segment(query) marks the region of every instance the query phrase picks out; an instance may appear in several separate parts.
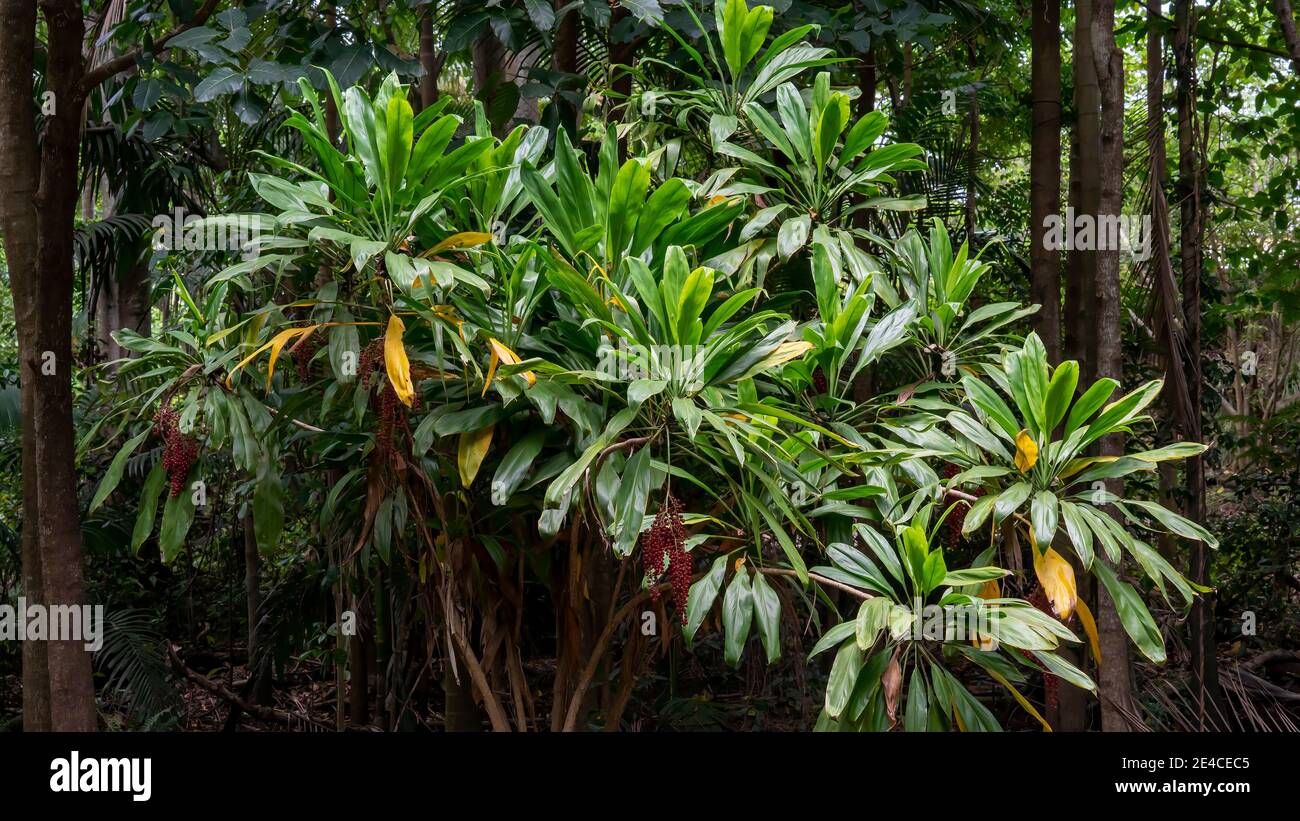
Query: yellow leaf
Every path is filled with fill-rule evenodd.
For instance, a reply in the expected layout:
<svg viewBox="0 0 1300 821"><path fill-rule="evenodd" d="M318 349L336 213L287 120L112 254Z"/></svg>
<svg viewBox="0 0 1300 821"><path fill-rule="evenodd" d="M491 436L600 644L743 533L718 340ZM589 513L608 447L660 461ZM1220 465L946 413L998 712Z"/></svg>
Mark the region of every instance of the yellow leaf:
<svg viewBox="0 0 1300 821"><path fill-rule="evenodd" d="M1035 573L1056 615L1063 620L1068 620L1074 611L1078 601L1076 581L1073 568L1065 558L1049 547L1042 555L1031 541Z"/></svg>
<svg viewBox="0 0 1300 821"><path fill-rule="evenodd" d="M1002 594L999 583L995 578L984 583L977 594L979 598L987 600L1001 598ZM972 636L971 645L985 651L990 651L996 648L996 640L991 636L982 635L977 632ZM990 605L991 608L997 605Z"/></svg>
<svg viewBox="0 0 1300 821"><path fill-rule="evenodd" d="M482 429L475 431L467 431L460 434L458 449L458 467L463 487L469 487L477 474L491 443L494 432L494 425L490 425Z"/></svg>
<svg viewBox="0 0 1300 821"><path fill-rule="evenodd" d="M321 325L311 325L309 326L287 329L278 333L268 342L259 347L251 354L236 365L227 376L226 384L228 389L233 389L232 379L235 374L264 351L271 348L271 354L266 381L266 388L270 391L275 363L284 346L292 339L309 334Z"/></svg>
<svg viewBox="0 0 1300 821"><path fill-rule="evenodd" d="M815 346L806 340L787 341L780 345L760 362L755 368L755 372L761 371L776 367L794 359L801 357Z"/></svg>
<svg viewBox="0 0 1300 821"><path fill-rule="evenodd" d="M503 362L508 365L520 364L521 360L510 348L494 338L487 339L490 350L490 358L489 367L481 397L485 395L494 377L498 364ZM536 383L535 374L530 370L522 374L530 386Z"/></svg>
<svg viewBox="0 0 1300 821"><path fill-rule="evenodd" d="M1036 463L1039 452L1038 446L1025 429L1016 434L1016 453L1014 458L1015 464L1021 473L1029 471Z"/></svg>
<svg viewBox="0 0 1300 821"><path fill-rule="evenodd" d="M410 373L410 363L403 344L404 324L396 314L390 316L385 334L384 351L386 372L399 400L408 407L412 407L415 392Z"/></svg>
<svg viewBox="0 0 1300 821"><path fill-rule="evenodd" d="M1088 638L1093 656L1099 666L1102 660L1100 649L1098 631L1093 617L1085 602L1080 598L1076 604L1078 614L1084 630Z"/></svg>
<svg viewBox="0 0 1300 821"><path fill-rule="evenodd" d="M1003 676L994 670L990 669L985 669L989 674L993 678L1012 694L1019 704L1036 719L1040 722L1046 732L1053 732L1052 728L1032 705L1014 686L1014 685Z"/></svg>
<svg viewBox="0 0 1300 821"><path fill-rule="evenodd" d="M461 248L473 247L485 244L492 240L492 234L480 232L460 232L445 239L420 255L427 258L444 251Z"/></svg>
<svg viewBox="0 0 1300 821"><path fill-rule="evenodd" d="M999 582L995 579L991 579L982 585L977 595L983 599L996 599L1001 598L1001 592Z"/></svg>
<svg viewBox="0 0 1300 821"><path fill-rule="evenodd" d="M1106 464L1116 461L1121 457L1115 456L1094 456L1096 457L1077 458L1068 462L1058 475L1058 478L1064 479L1074 475L1090 465L1097 464Z"/></svg>

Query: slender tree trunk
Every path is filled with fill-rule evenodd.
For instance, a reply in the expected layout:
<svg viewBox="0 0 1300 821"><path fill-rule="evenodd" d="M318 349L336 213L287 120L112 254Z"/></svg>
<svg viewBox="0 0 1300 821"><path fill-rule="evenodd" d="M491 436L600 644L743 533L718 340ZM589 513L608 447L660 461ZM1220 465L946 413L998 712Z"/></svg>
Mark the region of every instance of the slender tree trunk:
<svg viewBox="0 0 1300 821"><path fill-rule="evenodd" d="M1030 232L1031 288L1032 300L1041 308L1033 317L1035 330L1047 348L1049 360L1054 363L1061 361L1061 283L1059 250L1047 248L1045 222L1049 216L1061 216L1061 169L1060 0L1034 0L1031 4L1031 72L1032 114L1030 177Z"/></svg>
<svg viewBox="0 0 1300 821"><path fill-rule="evenodd" d="M559 125L568 131L571 141L576 144L581 115L581 105L566 97L566 93L581 95L582 87L568 80L568 76L576 75L578 71L578 34L579 12L575 9L565 9L570 0L553 0L557 19L552 52L552 68L557 74L566 75L553 100L559 114Z"/></svg>
<svg viewBox="0 0 1300 821"><path fill-rule="evenodd" d="M1041 309L1034 316L1034 327L1047 349L1050 363L1060 363L1062 355L1060 251L1054 248L1049 249L1045 240L1046 221L1049 216L1061 217L1061 167L1060 0L1032 0L1031 5L1031 79L1032 105L1030 189L1031 225L1030 235L1031 295ZM1062 681L1055 709L1049 708L1049 720L1056 729L1067 732L1081 732L1087 729L1089 696L1087 692ZM1081 652L1065 649L1067 660L1077 665L1085 663Z"/></svg>
<svg viewBox="0 0 1300 821"><path fill-rule="evenodd" d="M1101 96L1092 55L1091 21L1093 0L1080 0L1076 5L1073 57L1074 88L1076 115L1075 155L1072 159L1072 196L1074 200L1073 216L1088 215L1095 217L1100 207ZM1096 252L1074 246L1071 251L1071 301L1067 306L1073 321L1067 341L1071 357L1079 359L1084 382L1095 381L1097 374L1094 355L1096 334L1095 322Z"/></svg>
<svg viewBox="0 0 1300 821"><path fill-rule="evenodd" d="M1092 11L1092 57L1101 94L1100 191L1097 226L1096 281L1096 372L1099 377L1109 377L1123 383L1122 368L1118 232L1102 232L1105 217L1119 217L1122 208L1123 177L1124 79L1123 56L1116 46L1114 35L1114 0L1094 0ZM1098 626L1103 663L1100 670L1101 715L1103 731L1120 731L1132 729L1126 714L1133 712L1134 704L1129 642L1117 610L1104 587L1098 585ZM1103 456L1117 456L1123 453L1122 434L1111 434L1101 439L1100 451ZM1109 483L1111 492L1120 493L1123 483L1113 478Z"/></svg>
<svg viewBox="0 0 1300 821"><path fill-rule="evenodd" d="M874 43L868 50L859 55L858 78L859 96L856 102L856 113L859 118L876 109L876 85L877 81L876 62L876 53Z"/></svg>
<svg viewBox="0 0 1300 821"><path fill-rule="evenodd" d="M1190 0L1175 0L1174 46L1178 120L1179 168L1177 191L1180 204L1180 252L1185 344L1188 358L1186 371L1192 418L1186 435L1193 441L1201 441L1202 383L1201 360L1201 273L1203 220L1200 196L1201 164L1196 140L1195 115L1195 46L1193 40L1195 24ZM1198 708L1204 721L1208 701L1218 699L1213 593L1196 598L1189 618L1193 675L1198 687ZM1193 456L1185 462L1186 517L1202 523L1205 517L1205 487L1204 462L1200 456ZM1208 581L1208 552L1205 543L1193 540L1190 544L1189 573L1193 581L1204 584Z"/></svg>
<svg viewBox="0 0 1300 821"><path fill-rule="evenodd" d="M966 239L972 253L976 251L976 188L979 157L980 129L980 110L977 86L971 89L970 107L968 117L970 137L969 158L969 178L967 185L965 208L965 221ZM976 65L977 56L975 47L972 43L967 51L972 66Z"/></svg>
<svg viewBox="0 0 1300 821"><path fill-rule="evenodd" d="M426 108L436 102L440 95L438 83L447 54L442 51L438 51L435 46L433 27L433 4L427 6L420 19L420 37L419 58L424 74L420 81L420 95L422 108Z"/></svg>
<svg viewBox="0 0 1300 821"><path fill-rule="evenodd" d="M369 678L372 667L369 660L373 654L373 635L374 627L369 604L370 596L367 590L352 595L351 607L355 620L355 633L349 638L349 719L352 726L359 727L368 724L370 720ZM358 579L353 582L359 585L364 584L364 579Z"/></svg>
<svg viewBox="0 0 1300 821"><path fill-rule="evenodd" d="M1066 304L1070 309L1063 321L1064 339L1058 344L1064 344L1064 358L1079 361L1085 369L1091 356L1084 345L1090 336L1090 329L1085 326L1086 312L1080 307L1087 304L1085 285L1086 270L1085 261L1078 252L1072 252L1068 258L1069 274L1066 279ZM1065 732L1079 732L1088 729L1090 694L1063 681L1060 685L1056 714L1047 716L1053 727ZM1079 135L1077 127L1070 136L1069 197L1071 207L1077 212L1080 207L1081 186L1079 178ZM1062 655L1077 666L1084 663L1083 654L1064 647ZM1086 583L1080 585L1079 595L1092 602L1096 601Z"/></svg>
<svg viewBox="0 0 1300 821"><path fill-rule="evenodd" d="M1291 7L1289 0L1273 0L1273 4L1290 56L1291 62L1296 73L1300 76L1300 36L1297 32L1296 18Z"/></svg>
<svg viewBox="0 0 1300 821"><path fill-rule="evenodd" d="M264 669L257 663L259 651L259 612L261 604L260 583L260 555L256 538L253 517L249 515L243 519L245 579L248 627L247 632L247 650L249 674L254 680L252 704L269 704L271 700L271 678L269 669Z"/></svg>

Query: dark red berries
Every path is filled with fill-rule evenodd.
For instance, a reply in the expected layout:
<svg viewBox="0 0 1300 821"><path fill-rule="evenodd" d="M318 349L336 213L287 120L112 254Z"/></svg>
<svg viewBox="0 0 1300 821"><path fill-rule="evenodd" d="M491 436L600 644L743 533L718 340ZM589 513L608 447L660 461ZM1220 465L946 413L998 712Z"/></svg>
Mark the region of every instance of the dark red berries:
<svg viewBox="0 0 1300 821"><path fill-rule="evenodd" d="M959 502L952 509L945 520L946 530L945 544L950 548L956 548L961 542L963 538L962 530L970 505L964 502ZM960 473L962 469L957 465L948 462L943 468L944 479L950 479ZM984 495L984 489L977 488L970 493L976 497Z"/></svg>
<svg viewBox="0 0 1300 821"><path fill-rule="evenodd" d="M644 565L651 588L652 600L659 601L658 582L661 576L667 571L671 588L671 595L681 623L686 624L686 605L691 581L692 569L690 556L685 550L686 532L682 521L680 504L671 494L666 497L650 529L641 535L641 541Z"/></svg>
<svg viewBox="0 0 1300 821"><path fill-rule="evenodd" d="M819 365L813 373L812 377L813 391L816 395L823 395L827 393L828 389L828 381L825 373Z"/></svg>
<svg viewBox="0 0 1300 821"><path fill-rule="evenodd" d="M297 372L299 383L305 385L310 382L315 373L313 360L322 345L318 334L313 333L307 335L291 349Z"/></svg>
<svg viewBox="0 0 1300 821"><path fill-rule="evenodd" d="M153 432L163 437L164 441L162 463L169 480L171 498L178 497L185 488L185 481L198 456L198 445L194 437L181 432L179 428L179 414L169 406L162 406L156 413L154 419Z"/></svg>

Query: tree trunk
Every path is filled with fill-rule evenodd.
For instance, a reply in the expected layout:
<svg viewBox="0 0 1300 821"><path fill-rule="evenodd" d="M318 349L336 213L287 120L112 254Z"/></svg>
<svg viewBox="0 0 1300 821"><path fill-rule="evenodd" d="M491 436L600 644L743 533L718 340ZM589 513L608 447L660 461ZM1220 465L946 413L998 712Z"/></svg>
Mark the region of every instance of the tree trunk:
<svg viewBox="0 0 1300 821"><path fill-rule="evenodd" d="M97 297L95 326L98 354L107 362L131 356L130 352L119 345L112 334L120 329L129 329L147 337L151 331L151 283L147 259L141 259L132 264L121 276L109 276L100 285Z"/></svg>
<svg viewBox="0 0 1300 821"><path fill-rule="evenodd" d="M420 95L422 108L426 108L436 102L440 95L438 83L447 54L442 51L438 51L435 46L433 28L433 6L427 6L420 19L420 35L419 58L424 73L420 81Z"/></svg>
<svg viewBox="0 0 1300 821"><path fill-rule="evenodd" d="M370 662L373 644L373 629L368 592L353 593L351 607L354 617L355 633L349 638L349 719L352 726L359 727L368 724L370 720L369 701L369 675L373 668ZM359 585L365 580L359 579L355 583Z"/></svg>
<svg viewBox="0 0 1300 821"><path fill-rule="evenodd" d="M260 588L260 555L256 538L253 519L251 514L243 519L244 544L245 584L248 626L247 633L247 651L249 675L254 679L254 688L251 702L255 704L269 704L271 700L271 678L269 665L265 668L258 663L259 643L258 639L259 627L259 612L261 603Z"/></svg>
<svg viewBox="0 0 1300 821"><path fill-rule="evenodd" d="M74 0L44 0L41 4L48 31L46 86L55 94L56 112L47 118L41 148L41 175L36 197L38 212L38 266L36 346L23 356L24 381L32 379L35 398L33 428L37 464L36 491L40 498L39 537L41 544L43 594L48 605L83 605L82 551L75 467L75 436L73 419L71 326L74 282L73 243L77 198L77 166L80 143L80 91L84 29L80 4ZM49 642L48 655L51 722L52 730L95 730L97 722L91 655L78 641Z"/></svg>
<svg viewBox="0 0 1300 821"><path fill-rule="evenodd" d="M970 136L969 159L969 179L966 186L965 219L966 240L972 253L977 250L975 237L976 225L976 187L979 156L980 126L980 111L977 87L973 86L971 90L970 107L968 117ZM970 44L968 54L972 66L976 65L977 56L975 46Z"/></svg>
<svg viewBox="0 0 1300 821"><path fill-rule="evenodd" d="M876 85L877 81L875 45L859 55L858 80L859 96L856 102L856 113L859 118L876 109Z"/></svg>
<svg viewBox="0 0 1300 821"><path fill-rule="evenodd" d="M560 86L551 103L557 107L559 125L567 131L572 142L576 145L581 116L581 106L564 95L577 93L581 97L582 87L573 87L567 78L578 73L578 34L579 12L575 9L562 10L569 4L568 0L553 0L557 19L552 52L552 68L558 74L567 76L560 80Z"/></svg>
<svg viewBox="0 0 1300 821"><path fill-rule="evenodd" d="M1101 96L1101 116L1099 170L1100 193L1097 225L1096 282L1096 376L1123 381L1122 367L1118 233L1103 239L1102 219L1109 216L1118 217L1121 213L1123 189L1124 72L1122 54L1116 46L1114 35L1114 0L1094 0L1092 7L1091 34L1092 56ZM1132 729L1126 714L1134 711L1132 675L1128 637L1116 608L1103 586L1098 586L1098 628L1103 662L1099 682L1103 731L1120 731ZM1099 452L1104 456L1118 456L1123 454L1123 434L1111 434L1101 439ZM1120 494L1123 483L1113 478L1108 482L1111 492Z"/></svg>
<svg viewBox="0 0 1300 821"><path fill-rule="evenodd" d="M0 228L3 232L22 365L20 397L22 425L23 526L21 547L23 592L29 604L44 603L39 542L40 498L36 491L37 463L33 422L36 413L35 392L38 376L34 333L39 326L37 259L37 212L34 199L38 182L39 161L30 88L35 50L36 8L24 0L0 0ZM50 713L46 642L23 642L23 718L26 731L49 730Z"/></svg>
<svg viewBox="0 0 1300 821"><path fill-rule="evenodd" d="M483 729L481 713L475 699L470 674L463 657L452 648L448 648L448 654L456 653L456 675L453 674L449 657L444 673L442 685L445 695L444 718L444 729L448 732L481 732Z"/></svg>
<svg viewBox="0 0 1300 821"><path fill-rule="evenodd" d="M1203 220L1200 197L1200 160L1196 141L1195 114L1195 46L1193 42L1194 26L1190 0L1177 0L1175 7L1174 45L1178 120L1179 166L1177 189L1180 206L1180 253L1185 345L1188 358L1186 372L1191 415L1187 437L1194 442L1202 439L1201 306L1200 292ZM1215 700L1218 696L1213 594L1203 594L1194 601L1189 621L1193 678L1198 686L1198 709L1203 721L1206 716L1206 702ZM1194 455L1185 462L1186 516L1194 521L1204 522L1205 479L1203 458ZM1192 541L1190 545L1189 574L1192 580L1202 584L1208 582L1208 552L1204 542Z"/></svg>
<svg viewBox="0 0 1300 821"><path fill-rule="evenodd" d="M1041 307L1033 317L1033 326L1047 349L1051 363L1061 362L1061 306L1060 251L1045 247L1045 221L1050 216L1061 217L1061 171L1060 0L1032 0L1031 57L1032 118L1030 175L1030 248L1032 301Z"/></svg>
<svg viewBox="0 0 1300 821"><path fill-rule="evenodd" d="M1100 206L1100 91L1093 61L1091 32L1092 0L1080 0L1076 6L1073 70L1076 117L1075 151L1071 165L1073 215L1096 215ZM1067 331L1067 345L1071 357L1080 360L1082 382L1089 383L1097 379L1096 364L1093 354L1096 336L1095 307L1096 252L1073 247L1071 251L1069 316L1074 320Z"/></svg>
<svg viewBox="0 0 1300 821"><path fill-rule="evenodd" d="M1273 4L1290 56L1291 62L1296 73L1300 76L1300 37L1297 33L1297 26L1295 16L1288 0L1273 0Z"/></svg>

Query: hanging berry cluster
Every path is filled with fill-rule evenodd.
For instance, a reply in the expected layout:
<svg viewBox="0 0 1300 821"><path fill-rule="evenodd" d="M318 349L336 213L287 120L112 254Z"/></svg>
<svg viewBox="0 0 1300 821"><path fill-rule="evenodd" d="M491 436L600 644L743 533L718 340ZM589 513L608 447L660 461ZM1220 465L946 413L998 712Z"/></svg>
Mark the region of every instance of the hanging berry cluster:
<svg viewBox="0 0 1300 821"><path fill-rule="evenodd" d="M967 513L969 509L969 505L958 503L949 513L945 521L946 527L946 544L950 549L958 546L963 538L962 530ZM959 466L948 462L943 468L944 479L950 479L960 472ZM978 487L971 495L980 496L984 495L984 490Z"/></svg>
<svg viewBox="0 0 1300 821"><path fill-rule="evenodd" d="M384 340L382 336L372 341L362 352L358 364L358 378L364 383L369 376L371 372L382 366L384 362Z"/></svg>
<svg viewBox="0 0 1300 821"><path fill-rule="evenodd" d="M173 408L164 405L155 413L153 429L154 434L162 436L164 440L162 463L169 480L171 497L178 497L184 489L186 477L198 457L198 445L194 437L182 433L179 428L179 416Z"/></svg>
<svg viewBox="0 0 1300 821"><path fill-rule="evenodd" d="M667 570L671 587L671 595L681 623L686 624L686 606L691 580L692 569L690 556L685 550L686 535L681 515L681 505L670 493L661 506L650 529L641 536L643 560L651 586L651 595L654 602L659 600L658 580Z"/></svg>
<svg viewBox="0 0 1300 821"><path fill-rule="evenodd" d="M390 460L397 454L394 445L394 430L406 423L407 411L398 398L391 382L384 374L384 339L380 337L373 341L363 350L358 364L360 380L364 386L372 372L379 371L381 375L377 394L371 398L371 406L376 411L377 423L375 428L376 440L375 452L380 460ZM420 396L417 390L413 399L412 410L418 410L420 406Z"/></svg>
<svg viewBox="0 0 1300 821"><path fill-rule="evenodd" d="M828 389L828 381L824 371L819 365L812 374L812 381L813 391L815 395L823 395L827 393Z"/></svg>
<svg viewBox="0 0 1300 821"><path fill-rule="evenodd" d="M315 373L313 360L322 345L318 334L308 334L291 351L296 366L299 383L304 385L310 382Z"/></svg>

